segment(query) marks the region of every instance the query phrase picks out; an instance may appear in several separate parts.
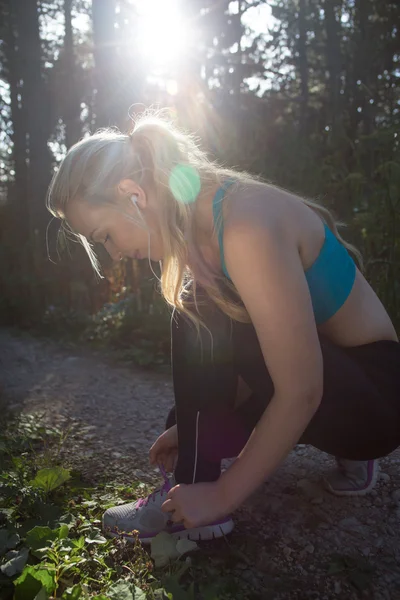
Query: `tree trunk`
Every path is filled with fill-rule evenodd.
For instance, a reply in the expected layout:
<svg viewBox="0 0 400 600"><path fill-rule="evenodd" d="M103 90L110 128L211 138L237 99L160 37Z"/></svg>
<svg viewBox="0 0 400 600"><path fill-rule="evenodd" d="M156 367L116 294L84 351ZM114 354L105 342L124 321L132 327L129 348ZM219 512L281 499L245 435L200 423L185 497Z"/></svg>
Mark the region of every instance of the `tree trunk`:
<svg viewBox="0 0 400 600"><path fill-rule="evenodd" d="M341 124L340 95L341 59L339 32L339 26L335 14L336 0L325 0L324 5L325 26L327 39L326 48L327 65L329 74L329 110L332 138L335 139Z"/></svg>
<svg viewBox="0 0 400 600"><path fill-rule="evenodd" d="M39 27L38 3L36 1L12 0L16 10L17 22L17 33L21 63L21 72L23 81L22 96L22 109L26 115L26 128L28 151L28 176L27 180L29 204L30 239L33 267L32 280L32 289L35 301L31 310L35 313L42 312L44 305L44 286L49 263L47 256L46 237L46 230L50 217L45 205L46 194L51 175L52 158L47 144L51 129L51 110L48 91L42 71L42 52ZM26 214L20 216L26 219Z"/></svg>
<svg viewBox="0 0 400 600"><path fill-rule="evenodd" d="M370 0L355 0L354 23L354 57L352 83L352 101L350 111L350 138L353 140L358 137L358 128L360 123L363 123L363 133L369 134L371 127L369 105L367 98L367 91L369 82L368 73L370 68L371 46L368 41L368 16L371 11Z"/></svg>
<svg viewBox="0 0 400 600"><path fill-rule="evenodd" d="M66 95L64 101L63 119L65 124L65 141L67 149L79 140L81 133L80 110L80 101L78 83L76 80L76 72L77 66L75 61L71 12L73 0L64 0L64 20L65 24L64 45L63 67L62 71L68 84L65 88Z"/></svg>
<svg viewBox="0 0 400 600"><path fill-rule="evenodd" d="M9 0L8 5L9 24L5 29L6 36L5 43L5 55L7 67L7 77L10 88L13 151L12 156L15 174L13 183L9 191L15 225L14 231L16 246L26 244L29 238L29 211L27 203L27 180L28 176L27 161L27 123L25 106L23 105L21 95L23 91L21 82L23 77L21 52L16 35L16 22L15 5L13 1Z"/></svg>
<svg viewBox="0 0 400 600"><path fill-rule="evenodd" d="M116 0L92 0L92 11L95 67L95 105L96 127L117 126L123 127L127 123L129 105L126 101L125 89L127 80L131 81L127 74L119 71L116 31L115 26Z"/></svg>
<svg viewBox="0 0 400 600"><path fill-rule="evenodd" d="M298 42L299 62L300 84L300 132L303 137L307 131L308 101L309 103L309 71L307 51L307 33L306 10L306 0L299 0L299 38Z"/></svg>

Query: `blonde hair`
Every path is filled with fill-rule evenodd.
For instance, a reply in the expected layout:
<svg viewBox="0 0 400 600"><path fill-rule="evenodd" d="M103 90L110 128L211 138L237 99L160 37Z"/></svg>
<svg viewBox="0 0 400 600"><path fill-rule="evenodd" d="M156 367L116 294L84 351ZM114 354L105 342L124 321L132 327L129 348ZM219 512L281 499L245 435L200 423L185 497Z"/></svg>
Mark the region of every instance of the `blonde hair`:
<svg viewBox="0 0 400 600"><path fill-rule="evenodd" d="M234 320L249 322L249 317L233 285L219 272L205 261L196 241L194 211L199 194L208 195L227 179L233 178L235 182L226 192L225 197L229 200L230 192L236 188L256 181L263 182L262 178L247 173L225 168L208 158L193 134L189 134L176 127L163 111L149 110L136 119L133 130L128 135L113 129L101 130L71 147L53 178L48 191L47 206L51 213L65 221L65 209L69 202L77 197L91 203L113 202L119 181L128 178L133 179L147 192L151 189L159 201L160 229L164 251L160 282L162 294L169 305L187 315L197 328L202 324L196 296L196 283L201 284L209 296L221 310ZM300 199L320 215L343 245L356 256L361 264L361 255L353 246L343 240L337 231L337 224L328 209L310 200ZM99 263L91 245L85 237L78 234L96 272L100 275ZM221 221L214 224L214 235L220 229ZM193 295L188 292L189 284L193 284Z"/></svg>

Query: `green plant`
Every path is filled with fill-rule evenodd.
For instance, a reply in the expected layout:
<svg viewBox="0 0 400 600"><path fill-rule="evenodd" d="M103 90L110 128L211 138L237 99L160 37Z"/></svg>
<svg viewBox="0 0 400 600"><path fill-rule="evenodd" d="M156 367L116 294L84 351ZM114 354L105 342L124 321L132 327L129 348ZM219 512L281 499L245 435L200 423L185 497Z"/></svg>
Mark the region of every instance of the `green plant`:
<svg viewBox="0 0 400 600"><path fill-rule="evenodd" d="M122 536L106 540L101 531L101 514L109 507L118 503L131 501L148 492L148 486L138 481L128 486L119 486L102 482L94 487L86 484L77 473L71 472L66 465L59 464L60 448L67 435L61 431L44 425L36 415L5 420L0 430L0 456L2 467L0 478L0 593L2 600L114 600L246 600L249 596L222 576L213 585L197 583L218 572L210 567L208 554L197 551L193 557L181 556L195 548L191 543L174 544L173 552L167 548L167 560L160 562L160 547L156 550L158 568L137 538L130 544ZM161 555L166 552L163 544Z"/></svg>

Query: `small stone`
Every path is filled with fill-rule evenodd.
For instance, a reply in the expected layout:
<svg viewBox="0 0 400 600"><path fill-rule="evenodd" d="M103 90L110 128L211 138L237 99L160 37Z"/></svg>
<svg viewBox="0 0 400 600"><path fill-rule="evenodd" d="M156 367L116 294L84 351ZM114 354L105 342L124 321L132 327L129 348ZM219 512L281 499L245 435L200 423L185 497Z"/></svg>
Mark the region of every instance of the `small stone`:
<svg viewBox="0 0 400 600"><path fill-rule="evenodd" d="M364 535L365 533L365 527L354 517L349 517L341 520L338 524L341 529L345 531L351 532L355 532Z"/></svg>
<svg viewBox="0 0 400 600"><path fill-rule="evenodd" d="M297 483L297 487L301 488L301 489L307 497L311 498L320 497L321 493L321 488L317 484L312 482L307 479L300 479Z"/></svg>
<svg viewBox="0 0 400 600"><path fill-rule="evenodd" d="M134 469L133 471L133 475L136 477L141 478L146 476L146 474L140 469Z"/></svg>
<svg viewBox="0 0 400 600"><path fill-rule="evenodd" d="M387 473L381 472L380 475L380 479L384 482L386 483L390 481L390 477Z"/></svg>
<svg viewBox="0 0 400 600"><path fill-rule="evenodd" d="M322 504L324 500L323 501L323 497L319 496L317 497L312 499L311 502L311 503L315 505Z"/></svg>
<svg viewBox="0 0 400 600"><path fill-rule="evenodd" d="M366 547L361 550L364 556L369 556L371 551L369 547Z"/></svg>
<svg viewBox="0 0 400 600"><path fill-rule="evenodd" d="M283 554L287 557L289 557L293 551L292 548L291 548L287 546L286 545L283 549Z"/></svg>
<svg viewBox="0 0 400 600"><path fill-rule="evenodd" d="M306 551L311 554L314 552L314 546L312 544L308 544L305 548Z"/></svg>
<svg viewBox="0 0 400 600"><path fill-rule="evenodd" d="M334 586L334 593L339 594L341 593L341 585L340 581L335 581Z"/></svg>
<svg viewBox="0 0 400 600"><path fill-rule="evenodd" d="M115 458L121 458L122 456L122 454L118 452L112 452L112 457Z"/></svg>
<svg viewBox="0 0 400 600"><path fill-rule="evenodd" d="M393 491L391 496L393 501L397 503L400 503L400 489L398 489Z"/></svg>
<svg viewBox="0 0 400 600"><path fill-rule="evenodd" d="M249 570L245 570L247 571L243 571L241 575L243 579L252 585L256 587L258 584L258 580L256 576Z"/></svg>

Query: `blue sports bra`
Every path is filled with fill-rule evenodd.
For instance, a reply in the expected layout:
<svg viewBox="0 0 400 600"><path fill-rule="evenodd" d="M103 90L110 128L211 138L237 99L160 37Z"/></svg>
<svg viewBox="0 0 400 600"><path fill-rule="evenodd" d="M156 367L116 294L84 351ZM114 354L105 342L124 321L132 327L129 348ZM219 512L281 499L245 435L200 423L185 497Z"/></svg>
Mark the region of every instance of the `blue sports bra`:
<svg viewBox="0 0 400 600"><path fill-rule="evenodd" d="M325 241L315 262L304 272L310 292L315 319L317 324L325 322L337 312L349 295L353 286L356 274L355 263L345 248L338 240L325 223ZM234 181L229 179L217 191L213 200L213 212L215 227L219 222L218 237L222 270L229 279L224 257L223 236L222 202L226 190Z"/></svg>

